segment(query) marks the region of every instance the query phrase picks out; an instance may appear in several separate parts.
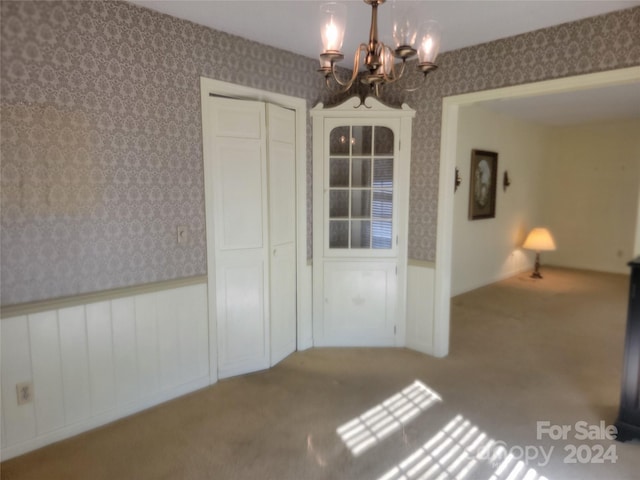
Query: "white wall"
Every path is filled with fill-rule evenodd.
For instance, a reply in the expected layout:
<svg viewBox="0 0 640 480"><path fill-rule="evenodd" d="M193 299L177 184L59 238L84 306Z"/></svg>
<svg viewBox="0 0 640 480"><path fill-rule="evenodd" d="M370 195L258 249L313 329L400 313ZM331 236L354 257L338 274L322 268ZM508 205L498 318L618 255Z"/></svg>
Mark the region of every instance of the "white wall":
<svg viewBox="0 0 640 480"><path fill-rule="evenodd" d="M182 287L2 319L1 327L2 460L79 433L210 384L206 283ZM16 383L33 382L34 401L21 405L17 403Z"/></svg>
<svg viewBox="0 0 640 480"><path fill-rule="evenodd" d="M410 261L408 266L407 283L407 310L406 333L406 347L431 355L435 354L433 346L434 338L434 301L435 279L435 265L429 262Z"/></svg>
<svg viewBox="0 0 640 480"><path fill-rule="evenodd" d="M548 128L532 123L518 120L475 106L460 107L459 117L456 165L460 171L462 183L455 194L453 228L452 273L452 296L468 291L513 275L532 267L532 255L519 249L529 229L538 224L540 217L538 203L540 178L542 174L542 161L548 154ZM491 219L468 220L468 211L470 176L470 161L472 148L498 152L498 185L496 197L496 217ZM502 178L506 169L513 184L504 192Z"/></svg>
<svg viewBox="0 0 640 480"><path fill-rule="evenodd" d="M638 250L636 235L638 219L640 164L640 121L622 121L557 128L553 128L550 138L550 153L545 160L543 184L542 213L556 240L558 251L544 253L543 263L576 268L618 273L628 273L627 263Z"/></svg>

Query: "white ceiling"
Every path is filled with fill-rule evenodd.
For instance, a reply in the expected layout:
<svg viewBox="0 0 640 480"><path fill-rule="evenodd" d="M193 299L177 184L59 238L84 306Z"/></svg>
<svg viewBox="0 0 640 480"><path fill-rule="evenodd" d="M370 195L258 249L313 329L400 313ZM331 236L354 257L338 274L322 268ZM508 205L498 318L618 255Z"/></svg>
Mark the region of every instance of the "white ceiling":
<svg viewBox="0 0 640 480"><path fill-rule="evenodd" d="M412 4L417 18L438 20L442 28L442 52L448 51L604 13L640 5L640 0L503 0L499 1L481 0L443 0L437 1L402 1L403 4ZM219 30L313 58L317 57L321 48L318 18L319 7L324 1L316 0L262 1L256 0L131 0L132 3ZM371 9L360 0L341 0L348 5L347 28L343 49L346 58L350 59L358 44L368 40ZM379 31L381 40L391 43L391 0L379 7Z"/></svg>
<svg viewBox="0 0 640 480"><path fill-rule="evenodd" d="M492 100L479 104L484 108L523 120L553 126L564 126L616 120L640 119L640 80L636 83L617 85L529 97Z"/></svg>
<svg viewBox="0 0 640 480"><path fill-rule="evenodd" d="M592 16L640 5L640 0L500 0L447 0L433 1L401 2L412 4L418 18L436 18L442 26L442 52L453 50ZM325 0L198 0L130 0L135 4L262 43L317 59L321 47L318 20L319 7ZM518 99L498 100L484 104L488 108L522 119L553 125L563 125L623 118L640 118L640 84L636 84ZM343 49L346 58L350 59L358 44L367 40L370 22L370 8L360 0L341 0L348 5L347 28ZM389 0L379 8L379 28L381 40L390 43L391 7L393 1Z"/></svg>

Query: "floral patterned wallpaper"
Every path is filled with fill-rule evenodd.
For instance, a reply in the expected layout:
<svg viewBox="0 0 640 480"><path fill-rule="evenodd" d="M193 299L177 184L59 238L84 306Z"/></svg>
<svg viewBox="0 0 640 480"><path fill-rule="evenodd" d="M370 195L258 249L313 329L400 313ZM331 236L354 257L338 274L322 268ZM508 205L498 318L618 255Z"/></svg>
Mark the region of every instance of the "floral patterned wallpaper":
<svg viewBox="0 0 640 480"><path fill-rule="evenodd" d="M206 255L199 77L208 77L307 99L310 108L317 102L336 103L325 91L316 61L121 2L23 1L4 0L0 3L1 187L1 305L7 305L207 273ZM640 64L640 7L444 54L439 59L440 69L427 77L427 87L409 95L389 89L384 100L397 103L405 101L418 111L413 130L409 254L412 259L434 260L435 252L441 102L442 96ZM308 123L308 212L311 207L311 131ZM176 230L179 225L188 226L190 241L186 246L177 246ZM250 61L238 62L232 53L239 51ZM306 251L311 252L311 224Z"/></svg>

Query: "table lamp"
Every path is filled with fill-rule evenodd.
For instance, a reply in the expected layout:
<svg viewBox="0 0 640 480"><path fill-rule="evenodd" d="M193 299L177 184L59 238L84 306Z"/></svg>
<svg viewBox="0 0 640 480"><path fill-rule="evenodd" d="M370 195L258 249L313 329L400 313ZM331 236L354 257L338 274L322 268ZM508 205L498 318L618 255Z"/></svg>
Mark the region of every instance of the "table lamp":
<svg viewBox="0 0 640 480"><path fill-rule="evenodd" d="M526 239L523 245L524 249L532 250L536 251L535 269L531 276L533 278L543 278L539 271L540 263L540 251L551 251L556 250L555 242L551 234L547 228L538 227L531 230Z"/></svg>

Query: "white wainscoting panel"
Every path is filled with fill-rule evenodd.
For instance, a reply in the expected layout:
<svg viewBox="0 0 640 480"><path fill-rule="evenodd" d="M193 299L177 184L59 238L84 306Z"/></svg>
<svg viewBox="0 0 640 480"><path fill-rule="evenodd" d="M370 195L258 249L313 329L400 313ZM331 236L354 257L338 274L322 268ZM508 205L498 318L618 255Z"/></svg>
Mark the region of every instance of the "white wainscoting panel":
<svg viewBox="0 0 640 480"><path fill-rule="evenodd" d="M3 448L8 445L24 443L37 435L35 408L34 402L18 406L17 399L16 384L32 379L32 370L28 324L26 315L1 320L1 353L2 369L1 376L2 406L3 432L4 436L2 440Z"/></svg>
<svg viewBox="0 0 640 480"><path fill-rule="evenodd" d="M30 339L32 370L32 379L35 393L34 397L37 431L38 435L60 428L65 425L64 398L60 346L59 342L58 311L44 312L28 316L28 326L30 334Z"/></svg>
<svg viewBox="0 0 640 480"><path fill-rule="evenodd" d="M407 347L430 355L434 354L433 346L434 310L435 267L423 262L410 262L408 267L407 286Z"/></svg>
<svg viewBox="0 0 640 480"><path fill-rule="evenodd" d="M208 349L208 326L206 284L202 283L26 315L2 319L1 326L2 456L3 460L90 429L210 384ZM22 382L33 382L34 401L23 405L17 405L16 385Z"/></svg>
<svg viewBox="0 0 640 480"><path fill-rule="evenodd" d="M93 415L102 413L116 406L115 382L115 371L113 357L113 347L111 323L111 302L100 302L85 306L89 359L89 366L91 389L91 406Z"/></svg>
<svg viewBox="0 0 640 480"><path fill-rule="evenodd" d="M62 373L62 381L64 390L65 423L72 423L81 421L91 416L92 401L89 356L89 352L87 344L87 327L85 319L85 306L77 306L58 310L58 317Z"/></svg>
<svg viewBox="0 0 640 480"><path fill-rule="evenodd" d="M111 301L114 356L115 365L116 401L120 405L135 401L139 396L139 388L137 354L138 354L136 328L135 297L126 297Z"/></svg>
<svg viewBox="0 0 640 480"><path fill-rule="evenodd" d="M155 393L159 387L159 369L158 348L156 294L146 294L135 296L135 314L138 379L140 392Z"/></svg>

